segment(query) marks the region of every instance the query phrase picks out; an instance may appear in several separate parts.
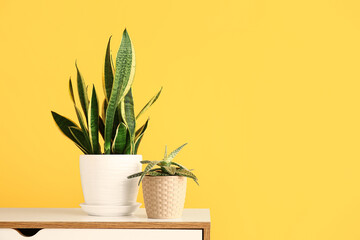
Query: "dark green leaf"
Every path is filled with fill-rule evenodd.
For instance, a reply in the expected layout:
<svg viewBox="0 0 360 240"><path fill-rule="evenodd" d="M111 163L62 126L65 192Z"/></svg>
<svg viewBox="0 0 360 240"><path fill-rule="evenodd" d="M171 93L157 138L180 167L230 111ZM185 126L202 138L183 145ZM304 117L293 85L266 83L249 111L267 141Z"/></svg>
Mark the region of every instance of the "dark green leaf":
<svg viewBox="0 0 360 240"><path fill-rule="evenodd" d="M74 138L77 140L76 145L86 154L91 154L93 153L89 142L88 141L84 136L82 130L76 127L70 127L69 129Z"/></svg>
<svg viewBox="0 0 360 240"><path fill-rule="evenodd" d="M70 96L71 98L73 103L75 104L75 99L73 89L73 87L72 82L70 77L69 80L69 90Z"/></svg>
<svg viewBox="0 0 360 240"><path fill-rule="evenodd" d="M103 121L102 117L99 116L99 131L103 139L104 139L104 128L105 130L104 119Z"/></svg>
<svg viewBox="0 0 360 240"><path fill-rule="evenodd" d="M136 127L134 112L134 104L132 92L132 88L130 88L124 99L124 109L122 112L122 116L125 121L126 125L127 125L131 136L134 137L135 137L135 125Z"/></svg>
<svg viewBox="0 0 360 240"><path fill-rule="evenodd" d="M120 123L117 129L112 147L112 152L117 154L121 154L124 152L126 145L127 135L127 128L125 124L124 123Z"/></svg>
<svg viewBox="0 0 360 240"><path fill-rule="evenodd" d="M148 108L149 108L154 104L160 95L160 94L162 90L162 86L160 90L155 96L153 96L150 100L143 108L138 114L136 117L137 120Z"/></svg>
<svg viewBox="0 0 360 240"><path fill-rule="evenodd" d="M107 107L108 103L107 105L107 101L108 100L104 99L102 106L101 116L104 121L105 121L106 115L106 111Z"/></svg>
<svg viewBox="0 0 360 240"><path fill-rule="evenodd" d="M135 140L135 149L134 154L137 154L138 150L140 144L144 134L146 130L148 125L149 119L147 119L147 120L143 126L138 130L137 129Z"/></svg>
<svg viewBox="0 0 360 240"><path fill-rule="evenodd" d="M103 77L103 85L104 93L106 101L108 101L110 98L112 88L114 77L114 68L112 60L110 45L111 39L111 35L110 38L109 38L106 51L104 68Z"/></svg>
<svg viewBox="0 0 360 240"><path fill-rule="evenodd" d="M90 104L89 109L88 119L89 133L89 137L92 149L94 154L99 154L100 152L100 148L98 135L99 131L99 110L98 101L95 88L93 85L92 95Z"/></svg>
<svg viewBox="0 0 360 240"><path fill-rule="evenodd" d="M132 84L134 78L135 70L135 55L131 41L129 35L125 29L122 39L120 47L117 55L116 62L115 79L114 79L111 93L106 113L105 126L105 140L104 149L106 154L110 154L111 150L111 141L114 125L114 121L116 110L118 106L128 92Z"/></svg>
<svg viewBox="0 0 360 240"><path fill-rule="evenodd" d="M60 115L55 112L51 111L53 118L56 124L59 128L62 133L71 140L80 148L80 144L75 137L74 137L69 128L72 127L79 129L78 125L72 121ZM83 149L80 150L84 151Z"/></svg>
<svg viewBox="0 0 360 240"><path fill-rule="evenodd" d="M88 115L88 110L89 100L87 92L87 88L84 81L82 76L78 68L77 64L74 65L76 65L77 75L77 84L79 97L81 105L82 108L86 119L87 120L88 118L87 113Z"/></svg>

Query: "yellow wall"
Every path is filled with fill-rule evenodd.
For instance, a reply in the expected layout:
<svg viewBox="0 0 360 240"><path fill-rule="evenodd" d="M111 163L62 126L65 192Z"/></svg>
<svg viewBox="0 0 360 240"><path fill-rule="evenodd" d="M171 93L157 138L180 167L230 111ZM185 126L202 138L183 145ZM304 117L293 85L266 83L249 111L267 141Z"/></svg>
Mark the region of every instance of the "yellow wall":
<svg viewBox="0 0 360 240"><path fill-rule="evenodd" d="M178 161L196 170L201 186L189 182L186 207L212 209L212 239L281 240L360 239L360 150L360 2L355 0L305 0L301 1L275 0L170 1L166 0L140 1L90 1L0 0L0 101L1 107L0 130L0 207L78 207L83 200L79 178L78 159L80 151L60 134L51 117L50 110L75 118L67 87L68 76L75 76L75 58L88 84L95 83L100 94L103 58L108 37L113 34L113 53L117 49L124 26L128 29L137 53L137 70L134 87L137 110L163 85L163 94L151 111L151 123L140 149L145 159L156 159L162 157L164 144L173 149L187 140L190 144L179 154Z"/></svg>

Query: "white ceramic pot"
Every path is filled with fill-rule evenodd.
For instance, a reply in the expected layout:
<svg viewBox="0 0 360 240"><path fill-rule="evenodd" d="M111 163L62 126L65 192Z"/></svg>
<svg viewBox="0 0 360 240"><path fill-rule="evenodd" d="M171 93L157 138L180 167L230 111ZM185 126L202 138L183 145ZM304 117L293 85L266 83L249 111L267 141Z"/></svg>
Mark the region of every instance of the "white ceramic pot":
<svg viewBox="0 0 360 240"><path fill-rule="evenodd" d="M137 205L136 201L138 193L138 178L127 179L127 176L141 171L142 167L141 163L142 157L141 155L122 155L105 154L101 155L80 155L80 171L82 188L86 206L102 206L106 207L113 206L132 206ZM129 215L132 214L128 212L117 215Z"/></svg>

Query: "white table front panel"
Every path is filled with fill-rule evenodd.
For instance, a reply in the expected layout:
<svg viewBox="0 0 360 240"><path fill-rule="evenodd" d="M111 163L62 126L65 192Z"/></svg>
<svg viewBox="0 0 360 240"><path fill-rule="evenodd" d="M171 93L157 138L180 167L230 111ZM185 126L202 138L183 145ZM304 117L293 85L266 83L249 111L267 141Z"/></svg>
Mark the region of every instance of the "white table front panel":
<svg viewBox="0 0 360 240"><path fill-rule="evenodd" d="M43 229L31 237L27 237L23 236L14 229L0 229L0 240L145 240L170 240L202 240L202 230L189 230L167 229Z"/></svg>

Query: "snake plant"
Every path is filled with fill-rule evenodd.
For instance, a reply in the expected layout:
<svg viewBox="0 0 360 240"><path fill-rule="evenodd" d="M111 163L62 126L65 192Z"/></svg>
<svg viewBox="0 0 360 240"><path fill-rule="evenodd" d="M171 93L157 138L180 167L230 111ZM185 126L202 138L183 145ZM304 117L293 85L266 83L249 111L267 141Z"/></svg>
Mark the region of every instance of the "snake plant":
<svg viewBox="0 0 360 240"><path fill-rule="evenodd" d="M77 91L81 108L76 104L71 77L69 80L69 90L71 99L75 109L79 124L57 113L52 111L52 116L60 130L64 135L74 142L77 147L85 154L137 154L139 145L148 126L149 118L141 127L137 128L136 120L155 103L161 93L162 89L154 96L149 101L135 117L132 91L132 84L134 80L135 66L135 54L133 44L125 28L117 54L115 67L113 63L110 46L111 36L109 39L106 50L104 67L103 72L103 88L105 96L101 107L99 104L96 91L94 86L92 87L91 96L88 96L88 89L76 63L77 77ZM104 144L101 149L99 133L102 137Z"/></svg>
<svg viewBox="0 0 360 240"><path fill-rule="evenodd" d="M136 173L127 177L130 179L136 177L140 177L138 184L139 185L145 176L182 176L190 178L194 180L198 185L198 180L196 176L192 172L192 170L190 170L180 164L172 161L174 158L187 143L185 143L173 151L167 156L167 148L165 145L165 151L164 158L160 161L153 161L145 160L140 162L147 165L144 170L144 171ZM153 168L156 167L158 168Z"/></svg>

